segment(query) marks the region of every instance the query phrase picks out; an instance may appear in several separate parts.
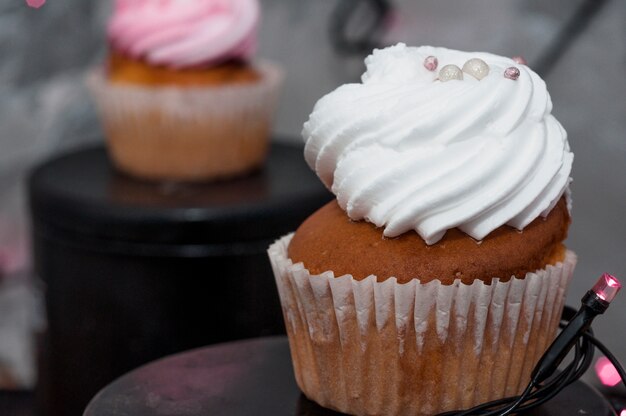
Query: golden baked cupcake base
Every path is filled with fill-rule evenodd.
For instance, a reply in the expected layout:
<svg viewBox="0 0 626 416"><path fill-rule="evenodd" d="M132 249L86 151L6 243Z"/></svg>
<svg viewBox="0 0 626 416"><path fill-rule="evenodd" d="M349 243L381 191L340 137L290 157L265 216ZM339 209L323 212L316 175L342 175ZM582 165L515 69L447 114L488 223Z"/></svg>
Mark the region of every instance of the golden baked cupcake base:
<svg viewBox="0 0 626 416"><path fill-rule="evenodd" d="M205 85L192 88L168 85L134 85L110 80L104 71L92 72L88 77L88 84L95 98L104 127L109 153L114 163L121 171L140 178L152 180L167 180L200 181L227 178L244 174L261 166L266 158L272 119L278 100L279 89L282 82L282 71L274 65L264 62L254 68L260 76L259 81L227 83L223 85Z"/></svg>
<svg viewBox="0 0 626 416"><path fill-rule="evenodd" d="M473 406L483 402L519 393L527 384L532 368L555 335L567 289L577 257L568 250L561 262L507 281L492 279L489 284L477 279L471 284L463 284L459 278L447 286L437 279L422 283L414 279L402 284L395 277L378 282L375 275L358 280L349 275L341 275L328 271L319 275L311 274L302 263L292 263L287 252L293 235L289 235L271 245L269 252L281 300L298 385L307 397L326 407L353 415L426 415Z"/></svg>
<svg viewBox="0 0 626 416"><path fill-rule="evenodd" d="M331 269L340 275L349 273L356 279L362 279L372 274L383 280L393 276L401 283L418 277L422 283L437 279L448 285L458 278L465 283L472 283L476 278L489 283L495 276L507 281L512 276L522 277L526 274L562 260L566 251L562 243L566 238L570 219L565 198L561 199L546 218L537 218L521 232L509 226L501 226L479 242L457 229L448 230L445 236L438 242L428 246L416 232L411 231L392 239L382 237L382 229L364 221L352 222L336 201L332 201L309 217L298 229L289 247L289 257L295 262L302 262L314 275Z"/></svg>
<svg viewBox="0 0 626 416"><path fill-rule="evenodd" d="M251 65L247 63L238 61L229 61L213 67L206 68L202 67L196 68L174 69L162 66L154 66L142 61L130 58L111 49L107 65L107 77L111 83L150 86L175 86L179 87L212 86L253 83L261 80L262 74Z"/></svg>

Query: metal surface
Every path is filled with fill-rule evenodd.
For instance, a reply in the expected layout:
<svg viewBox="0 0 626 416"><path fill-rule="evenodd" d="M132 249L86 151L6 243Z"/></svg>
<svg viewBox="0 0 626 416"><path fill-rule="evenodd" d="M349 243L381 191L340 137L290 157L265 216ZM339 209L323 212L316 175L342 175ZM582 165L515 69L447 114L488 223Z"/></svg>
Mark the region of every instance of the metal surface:
<svg viewBox="0 0 626 416"><path fill-rule="evenodd" d="M127 374L104 389L96 396L85 411L84 416L313 416L331 416L340 414L322 408L304 397L297 388L294 378L287 340L283 337L272 337L226 344L193 351L160 360ZM614 415L608 403L592 388L579 381L570 386L550 402L531 414L537 416L570 415L605 416Z"/></svg>

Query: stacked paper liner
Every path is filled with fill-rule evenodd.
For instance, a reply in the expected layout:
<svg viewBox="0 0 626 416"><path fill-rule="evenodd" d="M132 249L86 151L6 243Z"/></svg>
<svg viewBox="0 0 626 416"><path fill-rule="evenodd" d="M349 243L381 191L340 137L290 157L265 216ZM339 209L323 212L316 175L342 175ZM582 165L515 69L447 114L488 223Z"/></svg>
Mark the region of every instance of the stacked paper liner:
<svg viewBox="0 0 626 416"><path fill-rule="evenodd" d="M118 168L132 175L150 179L199 180L230 177L259 167L265 159L267 153L272 119L276 108L283 75L279 68L266 62L258 65L257 69L261 74L261 80L255 83L200 87L177 87L173 86L149 87L110 83L101 69L88 74L87 83L96 101L108 141L109 152Z"/></svg>
<svg viewBox="0 0 626 416"><path fill-rule="evenodd" d="M330 272L312 276L301 263L293 264L286 254L292 234L279 240L268 249L281 300L297 383L306 396L324 407L355 415L428 415L472 406L487 401L519 393L528 384L530 372L555 335L566 292L576 261L575 253L568 251L563 262L506 282L494 279L490 285L477 280L470 286L459 283L445 286L436 280L422 285L418 280L399 285L393 277L379 283L374 275L358 282L349 275L336 277Z"/></svg>

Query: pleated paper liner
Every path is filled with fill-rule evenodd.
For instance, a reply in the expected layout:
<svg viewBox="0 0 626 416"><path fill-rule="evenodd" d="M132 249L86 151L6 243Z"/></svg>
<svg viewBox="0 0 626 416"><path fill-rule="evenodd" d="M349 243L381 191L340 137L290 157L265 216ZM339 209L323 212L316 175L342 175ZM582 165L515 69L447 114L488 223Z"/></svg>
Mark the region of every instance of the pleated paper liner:
<svg viewBox="0 0 626 416"><path fill-rule="evenodd" d="M254 83L199 87L180 87L172 86L152 87L110 83L101 69L90 72L87 77L87 83L97 105L104 128L110 153L117 167L132 175L149 179L202 180L235 176L260 166L266 158L272 121L278 102L278 97L283 78L283 71L273 64L263 62L255 67L262 75L260 80Z"/></svg>
<svg viewBox="0 0 626 416"><path fill-rule="evenodd" d="M423 284L416 280L400 285L394 277L378 283L374 275L358 282L349 275L335 278L332 272L312 276L301 263L293 264L286 254L292 234L275 242L268 250L281 300L297 383L307 397L325 407L355 415L428 415L468 407L521 392L529 380L531 370L555 336L567 289L576 261L576 255L568 250L563 262L506 282L494 279L490 285L478 280L470 285L456 283L446 286L436 280Z"/></svg>

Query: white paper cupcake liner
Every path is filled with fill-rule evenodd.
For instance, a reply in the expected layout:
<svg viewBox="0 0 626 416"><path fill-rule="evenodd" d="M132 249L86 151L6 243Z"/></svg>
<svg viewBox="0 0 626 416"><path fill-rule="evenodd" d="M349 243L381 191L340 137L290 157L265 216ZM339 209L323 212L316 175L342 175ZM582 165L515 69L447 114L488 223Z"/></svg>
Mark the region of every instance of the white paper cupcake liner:
<svg viewBox="0 0 626 416"><path fill-rule="evenodd" d="M113 83L109 82L102 69L94 70L87 75L87 84L96 102L108 141L110 153L119 168L134 175L156 179L202 179L229 176L244 172L260 165L263 161L267 152L269 134L283 78L283 70L268 62L262 62L255 66L262 78L257 82L219 86L193 87L185 86L147 86Z"/></svg>
<svg viewBox="0 0 626 416"><path fill-rule="evenodd" d="M347 275L335 277L331 271L312 276L301 263L293 264L286 253L292 234L275 242L268 250L278 288L289 338L296 379L305 395L323 406L354 415L427 415L463 408L518 393L526 386L532 368L555 336L567 289L576 261L576 255L568 250L563 262L526 275L523 279L513 278L505 282L495 278L490 285L478 280L469 286L458 281L446 286L437 280L422 284L417 279L401 285L393 277L379 283L374 275L358 281Z"/></svg>

